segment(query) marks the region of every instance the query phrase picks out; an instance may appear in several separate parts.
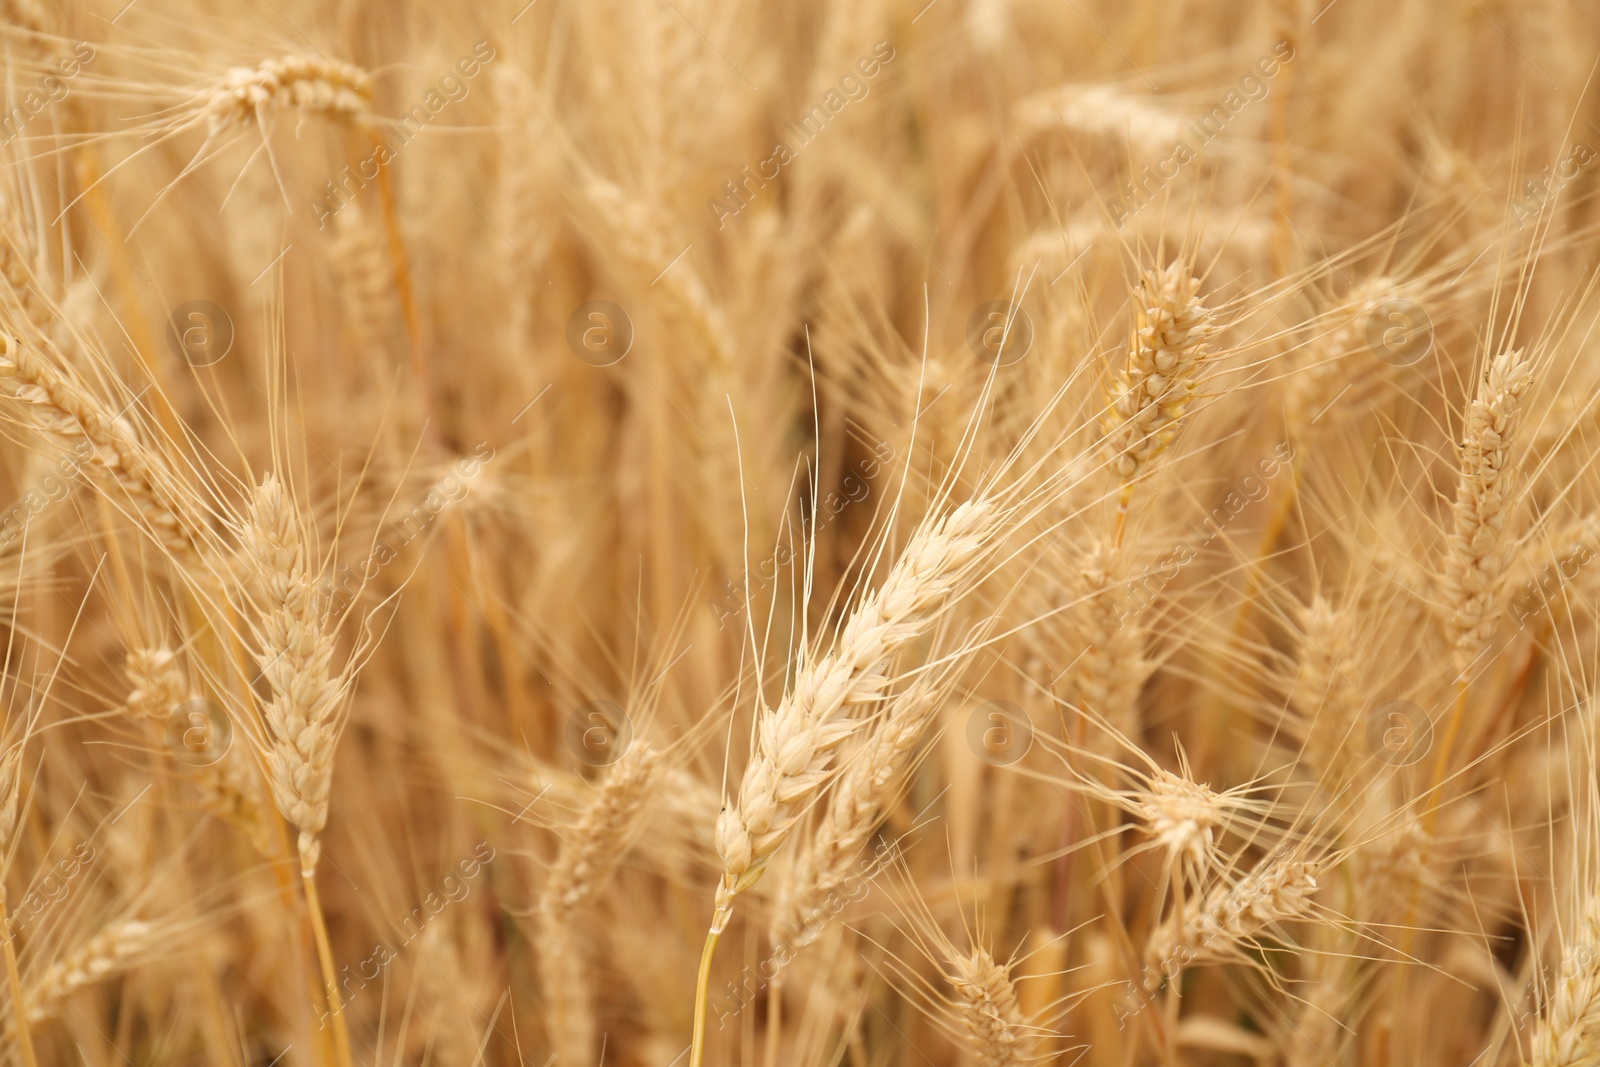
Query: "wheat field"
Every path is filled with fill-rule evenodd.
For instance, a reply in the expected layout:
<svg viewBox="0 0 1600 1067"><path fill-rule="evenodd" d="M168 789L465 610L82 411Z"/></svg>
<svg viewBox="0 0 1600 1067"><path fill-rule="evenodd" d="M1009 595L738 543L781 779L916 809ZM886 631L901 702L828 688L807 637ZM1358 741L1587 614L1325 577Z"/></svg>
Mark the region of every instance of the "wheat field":
<svg viewBox="0 0 1600 1067"><path fill-rule="evenodd" d="M0 919L5 929L0 1054L7 1064L644 1067L1144 1067L1600 1067L1600 221L1600 20L1579 0L809 0L763 4L726 0L0 0L0 722Z"/></svg>

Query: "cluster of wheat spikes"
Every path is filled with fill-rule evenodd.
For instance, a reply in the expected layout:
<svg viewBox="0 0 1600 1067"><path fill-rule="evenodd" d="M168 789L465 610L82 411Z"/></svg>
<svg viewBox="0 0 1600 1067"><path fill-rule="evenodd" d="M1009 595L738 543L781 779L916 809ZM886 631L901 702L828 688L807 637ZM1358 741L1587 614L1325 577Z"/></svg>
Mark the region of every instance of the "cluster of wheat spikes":
<svg viewBox="0 0 1600 1067"><path fill-rule="evenodd" d="M1600 23L1579 0L1139 0L512 0L424 5L403 0L0 0L0 1025L0 1064L669 1067L1357 1067L1600 1067Z"/></svg>

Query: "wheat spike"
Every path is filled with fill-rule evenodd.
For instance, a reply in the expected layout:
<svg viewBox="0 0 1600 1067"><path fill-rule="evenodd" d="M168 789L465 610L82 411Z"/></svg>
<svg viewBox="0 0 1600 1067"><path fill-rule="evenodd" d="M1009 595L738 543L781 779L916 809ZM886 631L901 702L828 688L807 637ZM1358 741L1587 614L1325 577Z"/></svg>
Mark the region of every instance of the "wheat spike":
<svg viewBox="0 0 1600 1067"><path fill-rule="evenodd" d="M1583 922L1567 946L1560 975L1555 983L1546 1015L1540 1022L1533 1040L1531 1061L1534 1067L1594 1067L1600 1063L1600 898L1590 896Z"/></svg>
<svg viewBox="0 0 1600 1067"><path fill-rule="evenodd" d="M197 91L197 103L206 122L208 135L215 136L237 126L246 126L263 118L270 108L291 108L320 113L351 124L365 124L371 120L372 83L369 74L354 66L310 54L267 58L254 67L235 67Z"/></svg>
<svg viewBox="0 0 1600 1067"><path fill-rule="evenodd" d="M597 1049L595 1017L588 988L589 981L576 928L583 908L597 896L627 853L651 793L659 754L645 743L635 743L611 766L581 815L566 833L536 906L541 984L546 997L546 1018L559 1063L580 1064L592 1062Z"/></svg>
<svg viewBox="0 0 1600 1067"><path fill-rule="evenodd" d="M1148 833L1168 855L1197 870L1208 864L1215 845L1215 831L1225 822L1227 798L1185 776L1158 769L1153 774L1146 789L1137 794L1132 805L1134 811L1146 824Z"/></svg>
<svg viewBox="0 0 1600 1067"><path fill-rule="evenodd" d="M1302 745L1301 760L1307 768L1324 776L1323 784L1335 791L1341 779L1346 748L1355 742L1351 735L1361 708L1353 680L1357 677L1352 648L1353 622L1351 610L1335 606L1319 593L1300 610L1300 636L1294 676L1289 687L1289 701L1293 715L1289 722Z"/></svg>
<svg viewBox="0 0 1600 1067"><path fill-rule="evenodd" d="M1392 280L1382 275L1367 279L1353 287L1337 312L1337 325L1313 338L1299 353L1287 379L1285 403L1286 421L1292 432L1301 437L1314 432L1326 409L1346 392L1345 382L1355 381L1348 357L1367 343L1364 333L1369 315L1376 306L1396 292Z"/></svg>
<svg viewBox="0 0 1600 1067"><path fill-rule="evenodd" d="M1138 320L1125 369L1117 373L1112 384L1110 404L1103 421L1104 447L1111 472L1128 487L1166 451L1178 429L1178 423L1195 396L1204 362L1208 355L1206 340L1216 332L1213 313L1198 299L1199 279L1191 276L1186 263L1177 260L1165 268L1144 273L1135 293Z"/></svg>
<svg viewBox="0 0 1600 1067"><path fill-rule="evenodd" d="M108 926L61 959L52 964L26 994L26 1018L32 1024L51 1019L74 993L104 980L127 968L137 956L152 946L155 929L151 924L138 920L123 920Z"/></svg>
<svg viewBox="0 0 1600 1067"><path fill-rule="evenodd" d="M23 748L22 743L13 743L0 752L0 855L8 851L17 828L20 814L21 763ZM4 900L4 888L0 885L0 900Z"/></svg>
<svg viewBox="0 0 1600 1067"><path fill-rule="evenodd" d="M11 338L0 338L0 392L20 406L21 422L71 451L86 455L89 469L114 482L133 503L151 536L176 555L185 556L193 552L200 535L192 504L137 439L130 420L112 411L94 395L28 345Z"/></svg>
<svg viewBox="0 0 1600 1067"><path fill-rule="evenodd" d="M880 722L840 770L815 833L796 854L794 867L780 892L770 927L776 951L792 953L813 941L821 931L813 921L831 895L846 887L857 868L857 859L898 790L911 755L941 705L942 690L949 682L941 675L926 671L888 702Z"/></svg>
<svg viewBox="0 0 1600 1067"><path fill-rule="evenodd" d="M1004 1067L1031 1062L1034 1058L1030 1053L1034 1035L1019 1006L1016 990L1007 967L998 964L986 950L977 947L969 956L952 956L947 976L956 995L956 1006L969 1049L984 1067Z"/></svg>
<svg viewBox="0 0 1600 1067"><path fill-rule="evenodd" d="M1084 556L1078 572L1077 592L1080 603L1073 617L1081 654L1076 660L1070 679L1083 708L1100 716L1124 738L1137 742L1141 735L1137 699L1151 668L1144 658L1144 631L1138 620L1118 601L1124 579L1126 558L1122 551L1103 541L1097 541Z"/></svg>
<svg viewBox="0 0 1600 1067"><path fill-rule="evenodd" d="M712 930L719 933L726 926L734 896L752 884L826 782L836 748L862 724L854 714L882 700L892 659L924 629L959 588L971 565L992 534L997 510L989 501L962 503L937 521L925 521L913 535L882 584L850 615L831 651L814 660L803 652L792 689L774 709L759 714L755 753L744 774L736 804L725 808L717 820L716 844L724 865Z"/></svg>
<svg viewBox="0 0 1600 1067"><path fill-rule="evenodd" d="M252 769L231 746L210 763L187 767L186 774L200 792L207 809L229 823L243 830L259 853L269 855L272 849L265 816L255 798L258 792ZM166 647L135 648L128 655L125 669L132 688L125 704L130 713L140 718L159 735L166 735L182 705L190 696L189 684L177 653Z"/></svg>
<svg viewBox="0 0 1600 1067"><path fill-rule="evenodd" d="M187 689L187 683L176 653L165 647L136 648L128 653L125 670L133 687L127 699L127 706L130 712L164 728L173 709L184 700Z"/></svg>
<svg viewBox="0 0 1600 1067"><path fill-rule="evenodd" d="M1498 355L1490 363L1466 412L1452 532L1447 545L1443 571L1443 588L1450 613L1448 628L1460 671L1465 671L1490 640L1495 630L1510 550L1506 528L1512 509L1509 501L1511 448L1523 400L1532 380L1532 364L1516 350Z"/></svg>
<svg viewBox="0 0 1600 1067"><path fill-rule="evenodd" d="M1021 136L1026 136L1059 127L1078 133L1111 139L1119 148L1126 142L1142 157L1169 154L1183 138L1184 122L1179 116L1146 98L1128 93L1113 85L1099 84L1071 84L1030 96L1017 104L1014 111Z"/></svg>
<svg viewBox="0 0 1600 1067"><path fill-rule="evenodd" d="M1264 861L1236 884L1217 886L1200 902L1187 902L1182 915L1175 915L1152 935L1145 954L1151 966L1170 968L1192 960L1203 961L1225 958L1230 949L1275 923L1303 916L1310 909L1317 887L1318 864L1287 853Z"/></svg>
<svg viewBox="0 0 1600 1067"><path fill-rule="evenodd" d="M334 219L334 235L329 254L342 296L352 341L359 347L382 350L386 347L399 311L395 295L395 279L386 235L381 226L369 218L357 201L343 206Z"/></svg>
<svg viewBox="0 0 1600 1067"><path fill-rule="evenodd" d="M52 21L43 7L35 0L0 0L0 20L34 35L44 35L52 30Z"/></svg>
<svg viewBox="0 0 1600 1067"><path fill-rule="evenodd" d="M270 694L261 704L269 745L266 755L269 782L277 807L298 831L303 872L314 871L317 860L317 840L326 822L334 754L347 682L333 675L331 661L334 650L328 604L316 585L302 534L299 512L275 475L270 474L256 487L239 535L245 564L257 591L259 614L252 624L257 646L255 657Z"/></svg>

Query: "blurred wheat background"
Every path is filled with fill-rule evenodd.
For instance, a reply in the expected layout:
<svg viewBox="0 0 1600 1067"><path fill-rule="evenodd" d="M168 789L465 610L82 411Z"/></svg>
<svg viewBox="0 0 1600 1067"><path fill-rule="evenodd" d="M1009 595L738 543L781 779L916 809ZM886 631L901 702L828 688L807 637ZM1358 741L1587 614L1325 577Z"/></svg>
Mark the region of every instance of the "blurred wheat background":
<svg viewBox="0 0 1600 1067"><path fill-rule="evenodd" d="M1079 0L517 0L427 5L395 0L2 0L0 150L0 919L5 925L0 1054L16 1065L1016 1065L1600 1065L1600 543L1600 341L1596 341L1600 22L1577 0L1280 0L1258 3Z"/></svg>

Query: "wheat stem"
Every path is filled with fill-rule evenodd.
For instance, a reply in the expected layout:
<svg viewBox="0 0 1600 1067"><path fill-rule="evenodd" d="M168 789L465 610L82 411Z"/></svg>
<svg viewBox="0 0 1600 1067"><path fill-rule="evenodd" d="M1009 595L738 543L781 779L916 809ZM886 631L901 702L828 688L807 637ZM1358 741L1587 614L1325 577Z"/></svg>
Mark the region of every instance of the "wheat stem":
<svg viewBox="0 0 1600 1067"><path fill-rule="evenodd" d="M308 911L314 937L333 1029L338 1067L353 1067L349 1037L322 908L313 870L302 867L301 875L307 901Z"/></svg>
<svg viewBox="0 0 1600 1067"><path fill-rule="evenodd" d="M709 986L712 962L720 935L718 930L708 931L700 959L696 988L691 1054L689 1067L703 1067L705 1031Z"/></svg>
<svg viewBox="0 0 1600 1067"><path fill-rule="evenodd" d="M4 887L0 884L0 930L4 935L4 952L8 983L17 1035L23 1058L26 1067L38 1067L38 1062L34 1051L30 1026L21 984L13 937L10 930L10 916Z"/></svg>

